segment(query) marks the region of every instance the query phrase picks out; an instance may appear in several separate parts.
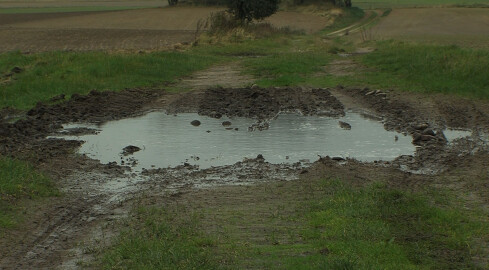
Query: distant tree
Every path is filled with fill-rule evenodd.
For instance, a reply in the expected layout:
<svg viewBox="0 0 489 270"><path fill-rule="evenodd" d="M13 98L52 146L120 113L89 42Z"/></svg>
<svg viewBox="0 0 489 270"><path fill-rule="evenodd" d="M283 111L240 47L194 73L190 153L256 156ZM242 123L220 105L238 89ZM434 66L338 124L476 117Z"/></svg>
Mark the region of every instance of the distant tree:
<svg viewBox="0 0 489 270"><path fill-rule="evenodd" d="M178 0L168 0L168 4L171 6L173 6L177 4L178 2Z"/></svg>
<svg viewBox="0 0 489 270"><path fill-rule="evenodd" d="M250 22L253 20L260 20L270 16L278 10L279 0L229 0L228 5L230 13L234 15L235 19L239 20L242 22Z"/></svg>

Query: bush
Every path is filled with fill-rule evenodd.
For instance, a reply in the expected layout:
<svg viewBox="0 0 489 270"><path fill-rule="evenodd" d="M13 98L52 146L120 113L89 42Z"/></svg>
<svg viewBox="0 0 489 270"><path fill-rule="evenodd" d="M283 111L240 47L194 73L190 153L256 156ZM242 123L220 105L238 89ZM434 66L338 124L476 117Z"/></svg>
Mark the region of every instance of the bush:
<svg viewBox="0 0 489 270"><path fill-rule="evenodd" d="M278 10L279 0L229 0L228 4L230 13L234 15L235 19L244 22L250 22L253 20L261 20L273 14Z"/></svg>

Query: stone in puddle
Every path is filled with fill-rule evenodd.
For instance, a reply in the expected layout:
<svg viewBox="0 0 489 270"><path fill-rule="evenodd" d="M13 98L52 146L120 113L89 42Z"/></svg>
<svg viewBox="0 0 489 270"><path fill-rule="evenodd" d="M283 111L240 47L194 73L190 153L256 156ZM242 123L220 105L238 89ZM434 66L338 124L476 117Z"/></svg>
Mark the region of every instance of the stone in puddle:
<svg viewBox="0 0 489 270"><path fill-rule="evenodd" d="M200 126L201 122L198 120L194 120L190 122L192 123L191 124L194 126Z"/></svg>
<svg viewBox="0 0 489 270"><path fill-rule="evenodd" d="M229 121L226 121L222 122L222 125L226 127L226 126L230 126L233 124Z"/></svg>
<svg viewBox="0 0 489 270"><path fill-rule="evenodd" d="M340 127L346 130L351 130L351 125L348 123L341 121L339 121L339 123Z"/></svg>
<svg viewBox="0 0 489 270"><path fill-rule="evenodd" d="M142 149L136 146L130 145L125 147L124 146L122 153L122 154L126 156L132 154L141 150Z"/></svg>

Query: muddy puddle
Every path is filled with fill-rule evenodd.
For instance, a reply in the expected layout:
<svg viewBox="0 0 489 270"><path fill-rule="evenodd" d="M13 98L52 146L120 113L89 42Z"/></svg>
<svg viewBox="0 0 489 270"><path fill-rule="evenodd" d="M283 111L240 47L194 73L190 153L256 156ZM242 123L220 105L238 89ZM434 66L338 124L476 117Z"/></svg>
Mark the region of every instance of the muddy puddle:
<svg viewBox="0 0 489 270"><path fill-rule="evenodd" d="M359 114L348 111L344 117L338 118L311 116L289 113L280 114L274 119L267 122L257 122L253 119L236 117L231 119L224 117L218 119L191 113L169 115L164 112L152 112L140 117L113 121L100 126L64 125L65 131L76 129L96 129L95 134L71 136L63 136L63 138L85 141L78 152L105 163L114 162L120 165L131 166L135 172L144 169L173 167L184 164L197 165L202 169L218 166L230 165L248 158L255 158L261 154L267 162L276 164L283 163L307 163L316 161L321 156L352 158L363 161L392 160L401 155L412 155L416 148L411 144L412 138L393 131L386 131L381 122L365 118Z"/></svg>

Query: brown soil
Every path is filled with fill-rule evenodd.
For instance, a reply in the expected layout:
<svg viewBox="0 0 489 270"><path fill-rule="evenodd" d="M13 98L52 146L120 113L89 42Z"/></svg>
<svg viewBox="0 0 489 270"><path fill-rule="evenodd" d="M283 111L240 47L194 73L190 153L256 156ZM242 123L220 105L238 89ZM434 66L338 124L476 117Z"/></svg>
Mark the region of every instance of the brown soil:
<svg viewBox="0 0 489 270"><path fill-rule="evenodd" d="M212 12L223 10L222 8L188 7L177 7L173 8L159 8L117 11L79 12L35 14L0 14L0 52L19 50L25 52L31 52L61 50L78 50L82 51L99 50L157 50L171 48L178 43L189 43L194 41L198 21L209 17ZM308 32L316 32L331 23L323 17L292 12L280 12L266 20L278 27L289 27L296 30L304 30Z"/></svg>
<svg viewBox="0 0 489 270"><path fill-rule="evenodd" d="M392 38L404 40L454 44L463 46L478 47L486 47L489 42L489 10L486 8L417 8L415 9L394 9L389 16L385 17L374 27L370 31L374 39L388 39Z"/></svg>
<svg viewBox="0 0 489 270"><path fill-rule="evenodd" d="M19 116L20 112L8 109L1 111L0 130L0 154L29 160L41 170L52 176L65 195L44 205L32 207L32 219L24 222L19 230L12 230L0 240L0 268L5 269L74 268L77 260L90 260L91 254L83 251L87 245L104 243L115 232L111 224L127 214L131 200L146 192L151 198L170 193L180 200L208 200L207 194L220 197L211 200L216 204L239 204L253 199L246 195L235 201L240 187L224 187L215 191L198 191L199 188L325 177L347 179L353 182L384 181L399 188L416 189L442 185L460 192L469 206L489 206L489 191L487 170L489 159L486 135L489 131L489 105L484 102L439 95L427 95L363 88L345 88L340 86L331 89L246 87L247 79L236 84L237 88L214 87L215 78L222 70L227 71L224 81L232 82L234 78L241 78L238 64L228 67L218 66L183 80L178 87L194 85L195 91L177 94L158 89L135 89L118 92L92 92L86 96L73 95L71 99L53 104L41 104L22 115L22 120L12 123L6 120L12 115ZM45 138L60 131L62 123L83 122L99 124L112 120L130 117L161 108L171 113L194 112L213 117L221 115L253 117L265 122L281 111L299 111L304 114L338 116L349 110L361 111L366 117L382 119L386 129L394 129L411 135L418 149L414 156L403 156L392 162L364 163L349 159L340 161L325 156L310 166L299 164L270 164L260 157L232 165L201 170L195 166L185 165L174 168L155 168L139 174L131 172L129 168L99 162L73 153L82 142ZM475 132L473 137L448 144L442 132L445 127L471 129ZM201 77L204 82L197 84L195 79ZM75 130L82 133L91 130ZM480 136L484 137L486 141L479 140Z"/></svg>

